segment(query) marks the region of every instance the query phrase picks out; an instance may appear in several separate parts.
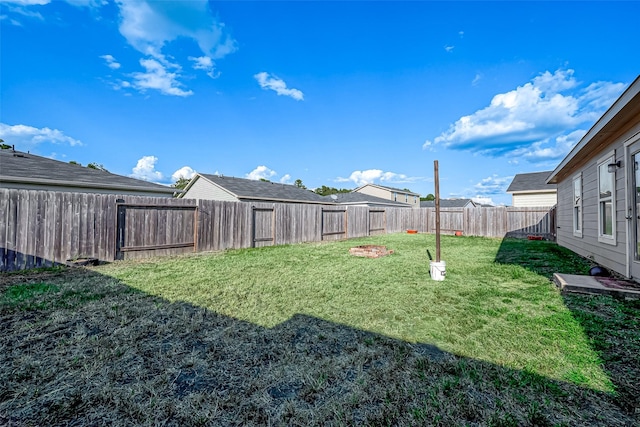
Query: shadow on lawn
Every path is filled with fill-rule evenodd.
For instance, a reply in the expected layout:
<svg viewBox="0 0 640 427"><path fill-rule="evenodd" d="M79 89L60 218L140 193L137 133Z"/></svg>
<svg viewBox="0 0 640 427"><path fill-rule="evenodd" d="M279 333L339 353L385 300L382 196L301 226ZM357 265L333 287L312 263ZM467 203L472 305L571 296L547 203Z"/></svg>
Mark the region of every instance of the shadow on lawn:
<svg viewBox="0 0 640 427"><path fill-rule="evenodd" d="M136 291L122 283L86 269L70 269L63 272L0 276L0 425L238 425L453 425L468 424L510 426L531 425L633 425L634 419L619 409L612 396L536 375L446 353L429 344L412 344L305 315L297 315L273 328L265 328L185 303L174 303Z"/></svg>
<svg viewBox="0 0 640 427"><path fill-rule="evenodd" d="M598 355L604 364L603 368L614 385L619 397L615 401L627 415L636 417L636 423L640 423L640 300L623 301L607 296L572 294L563 294L562 298L566 307L571 311L574 318L578 321L589 340L592 348ZM552 280L553 273L559 273L588 275L589 270L594 264L590 261L552 242L503 239L496 258L497 263L519 265Z"/></svg>

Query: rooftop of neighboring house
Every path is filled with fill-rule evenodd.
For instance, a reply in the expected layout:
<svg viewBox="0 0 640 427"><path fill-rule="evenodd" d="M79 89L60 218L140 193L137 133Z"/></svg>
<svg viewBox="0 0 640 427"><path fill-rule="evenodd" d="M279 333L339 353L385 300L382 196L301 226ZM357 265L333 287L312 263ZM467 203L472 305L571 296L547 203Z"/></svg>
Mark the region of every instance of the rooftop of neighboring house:
<svg viewBox="0 0 640 427"><path fill-rule="evenodd" d="M458 199L440 199L440 208L452 208L473 207L480 206L470 199L460 198ZM423 208L431 207L435 207L435 201L420 201L420 207Z"/></svg>
<svg viewBox="0 0 640 427"><path fill-rule="evenodd" d="M370 183L371 184L366 184L359 187L353 190L353 192L357 192L361 189L367 186L370 186L379 188L399 193L412 195L417 196L419 197L420 195L409 190L396 188Z"/></svg>
<svg viewBox="0 0 640 427"><path fill-rule="evenodd" d="M513 179L507 190L507 193L532 192L538 192L542 191L551 192L558 190L556 184L547 184L546 182L552 171L544 171L542 172L528 173L516 174Z"/></svg>
<svg viewBox="0 0 640 427"><path fill-rule="evenodd" d="M221 175L202 174L198 174L207 180L215 184L229 192L240 199L251 200L286 201L324 203L326 202L323 197L309 190L298 187L294 185L270 182L271 181L252 180L243 178L229 177ZM189 186L188 187L184 190L188 190Z"/></svg>
<svg viewBox="0 0 640 427"><path fill-rule="evenodd" d="M381 198L358 192L351 192L347 193L340 193L331 195L323 196L327 203L352 204L365 203L370 204L391 206L392 207L408 207L408 204Z"/></svg>
<svg viewBox="0 0 640 427"><path fill-rule="evenodd" d="M97 192L101 189L143 192L151 192L173 194L177 189L166 186L137 179L115 174L102 170L85 167L75 164L60 161L25 152L9 149L1 149L0 154L0 182L9 182L45 186L79 187L87 189L93 189Z"/></svg>

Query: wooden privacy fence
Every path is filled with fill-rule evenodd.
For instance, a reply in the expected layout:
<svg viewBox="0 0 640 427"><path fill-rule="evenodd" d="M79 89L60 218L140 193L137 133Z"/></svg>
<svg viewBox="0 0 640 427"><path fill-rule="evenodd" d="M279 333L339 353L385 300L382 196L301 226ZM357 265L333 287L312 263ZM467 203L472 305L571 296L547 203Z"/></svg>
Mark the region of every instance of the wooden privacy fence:
<svg viewBox="0 0 640 427"><path fill-rule="evenodd" d="M249 203L58 192L0 189L0 272L63 264L78 258L94 258L105 261L194 252L213 251L360 237L378 234L403 232L408 229L414 229L421 233L432 233L435 229L435 208L376 208L332 205ZM516 208L494 207L465 209L441 209L441 226L444 234L461 231L466 235L496 237L537 235L549 239L555 239L555 208Z"/></svg>

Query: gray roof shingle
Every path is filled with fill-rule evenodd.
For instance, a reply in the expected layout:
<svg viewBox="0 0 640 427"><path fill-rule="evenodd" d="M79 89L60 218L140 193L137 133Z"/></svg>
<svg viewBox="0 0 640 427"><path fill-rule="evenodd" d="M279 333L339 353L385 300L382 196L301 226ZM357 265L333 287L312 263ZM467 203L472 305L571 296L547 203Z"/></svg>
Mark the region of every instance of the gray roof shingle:
<svg viewBox="0 0 640 427"><path fill-rule="evenodd" d="M115 190L146 192L171 193L177 191L170 187L141 180L81 166L43 157L37 155L7 149L0 151L0 181L42 185L56 185L94 189L98 192L99 188Z"/></svg>
<svg viewBox="0 0 640 427"><path fill-rule="evenodd" d="M300 188L294 185L285 184L263 181L232 177L206 174L198 174L206 179L225 189L240 199L251 200L285 201L304 202L326 203L326 200L321 196L309 190Z"/></svg>
<svg viewBox="0 0 640 427"><path fill-rule="evenodd" d="M528 173L516 174L513 180L507 189L507 193L536 191L555 190L557 189L556 184L547 184L546 181L552 171L544 171L542 172Z"/></svg>
<svg viewBox="0 0 640 427"><path fill-rule="evenodd" d="M322 197L329 203L350 204L357 203L364 203L384 205L391 205L401 207L409 207L412 205L391 200L381 198L357 192L350 192L348 193L339 193L334 195L337 199L333 199L330 195Z"/></svg>
<svg viewBox="0 0 640 427"><path fill-rule="evenodd" d="M440 199L440 207L445 208L453 208L464 207L471 203L472 207L475 207L475 203L470 199ZM420 208L431 207L435 207L435 201L420 201Z"/></svg>

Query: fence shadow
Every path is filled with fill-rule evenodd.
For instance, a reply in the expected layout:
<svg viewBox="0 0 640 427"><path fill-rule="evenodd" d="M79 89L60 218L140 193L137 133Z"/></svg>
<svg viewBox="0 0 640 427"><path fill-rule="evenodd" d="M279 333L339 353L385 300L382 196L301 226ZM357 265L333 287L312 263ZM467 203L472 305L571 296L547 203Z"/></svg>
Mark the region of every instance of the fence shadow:
<svg viewBox="0 0 640 427"><path fill-rule="evenodd" d="M183 302L174 302L142 293L122 282L88 269L69 269L64 271L0 275L0 319L3 325L0 346L0 425L153 425L463 425L633 425L634 419L619 409L611 395L544 378L536 374L450 354L427 343L413 344L299 313L273 328L266 328Z"/></svg>
<svg viewBox="0 0 640 427"><path fill-rule="evenodd" d="M640 300L631 301L617 300L610 296L598 295L584 295L567 293L562 295L564 303L578 322L591 343L592 348L604 364L603 368L614 385L619 396L617 402L626 414L636 417L636 423L640 420L640 344L637 333L640 329ZM535 241L518 241L507 238L503 240L495 259L497 263L519 265L551 280L554 273L578 274L587 275L592 265L590 261L553 242Z"/></svg>

